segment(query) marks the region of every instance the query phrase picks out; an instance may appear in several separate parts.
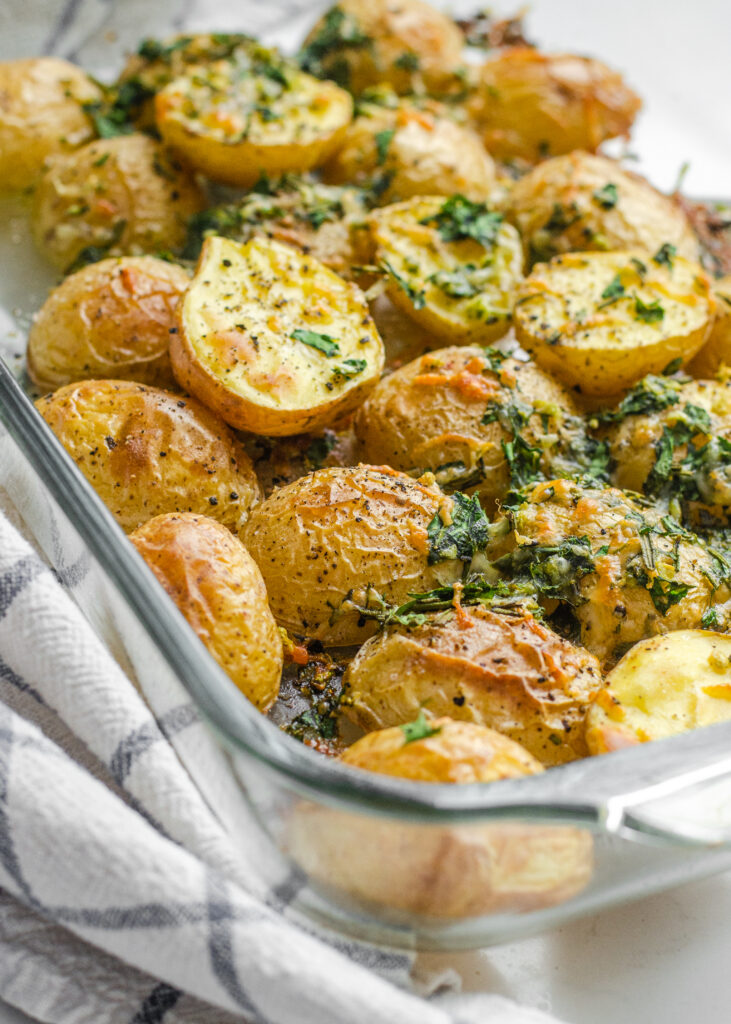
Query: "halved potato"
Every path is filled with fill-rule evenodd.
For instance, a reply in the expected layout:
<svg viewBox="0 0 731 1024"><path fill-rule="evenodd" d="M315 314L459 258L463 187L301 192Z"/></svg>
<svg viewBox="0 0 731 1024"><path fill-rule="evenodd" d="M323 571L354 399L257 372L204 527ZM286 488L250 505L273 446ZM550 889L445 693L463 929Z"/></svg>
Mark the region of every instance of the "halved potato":
<svg viewBox="0 0 731 1024"><path fill-rule="evenodd" d="M687 368L697 378L711 378L725 365L731 367L731 274L716 282L714 288L717 301L717 312L708 339Z"/></svg>
<svg viewBox="0 0 731 1024"><path fill-rule="evenodd" d="M357 95L370 86L386 82L398 92L404 94L423 90L425 86L432 91L443 91L462 83L455 73L461 63L464 36L452 19L423 0L342 0L324 14L307 35L299 57L307 71L324 78L332 78Z"/></svg>
<svg viewBox="0 0 731 1024"><path fill-rule="evenodd" d="M586 720L586 740L591 754L601 754L632 745L675 735L695 728L731 720L731 635L697 629L679 631L649 639L634 646L607 677L606 688L596 696Z"/></svg>
<svg viewBox="0 0 731 1024"><path fill-rule="evenodd" d="M56 157L40 181L34 197L33 232L37 247L54 265L67 272L108 256L152 254L178 248L185 240L187 220L204 205L203 195L191 175L154 140L144 134L131 134L96 141L71 154Z"/></svg>
<svg viewBox="0 0 731 1024"><path fill-rule="evenodd" d="M34 184L49 157L74 150L94 138L92 122L83 109L84 104L101 100L101 90L81 69L66 61L53 56L0 62L0 191L25 189Z"/></svg>
<svg viewBox="0 0 731 1024"><path fill-rule="evenodd" d="M624 82L620 74L598 60L569 54L544 54L532 48L514 47L499 52L480 67L478 83L468 103L468 108L487 149L496 159L508 161L517 158L534 163L548 156L563 154L578 149L594 150L606 139L627 134L641 105L640 99Z"/></svg>
<svg viewBox="0 0 731 1024"><path fill-rule="evenodd" d="M173 513L158 516L136 529L130 539L208 650L237 686L260 711L264 712L272 705L279 691L283 661L282 640L268 605L266 589L259 569L240 541L221 523L202 515Z"/></svg>
<svg viewBox="0 0 731 1024"><path fill-rule="evenodd" d="M348 667L343 681L347 698L342 707L345 714L366 730L381 729L413 720L423 707L432 716L447 715L497 730L519 743L546 767L567 762L588 754L583 732L585 711L603 683L597 659L557 635L529 614L497 613L479 605L432 616L426 623L412 627L394 626L366 642Z"/></svg>
<svg viewBox="0 0 731 1024"><path fill-rule="evenodd" d="M332 82L323 82L301 71L273 51L258 47L249 52L235 50L228 59L189 68L160 91L155 98L156 122L163 140L180 154L196 170L217 181L250 188L262 176L309 170L323 162L338 145L353 113L351 96Z"/></svg>
<svg viewBox="0 0 731 1024"><path fill-rule="evenodd" d="M665 246L672 246L683 258L699 260L699 242L682 209L673 199L658 192L643 178L624 169L617 161L581 151L575 151L542 162L512 185L508 197L506 216L516 225L527 248L530 265L564 252L597 250L601 251L643 249L650 256Z"/></svg>
<svg viewBox="0 0 731 1024"><path fill-rule="evenodd" d="M314 259L271 239L256 237L243 245L214 235L206 239L193 283L178 308L178 333L172 336L170 353L175 375L182 387L196 395L234 427L265 435L288 435L321 428L354 409L378 379L384 362L383 346L360 290Z"/></svg>
<svg viewBox="0 0 731 1024"><path fill-rule="evenodd" d="M716 607L719 626L729 625L731 591L726 571L714 552L660 509L649 508L617 489L593 486L583 481L555 480L534 485L527 493L524 502L508 511L507 521L513 530L488 553L509 580L525 581L535 587L549 613L561 606L576 628L580 642L609 668L634 644L653 635L700 626L712 607Z"/></svg>
<svg viewBox="0 0 731 1024"><path fill-rule="evenodd" d="M702 346L710 331L716 307L711 280L699 265L679 257L664 259L637 250L611 253L588 252L555 256L549 263L537 265L518 291L514 314L516 335L520 344L530 351L541 366L578 391L590 395L612 395L627 388L648 373L660 373L676 359L684 366Z"/></svg>
<svg viewBox="0 0 731 1024"><path fill-rule="evenodd" d="M297 635L316 638L329 645L346 645L362 642L376 631L376 622L362 617L359 607L377 610L387 603L400 606L411 594L454 582L461 575L463 563L456 558L432 562L427 528L442 509L447 517L455 504L434 485L424 484L387 467L360 466L353 468L323 468L275 491L255 510L241 537L264 576L272 610L278 623Z"/></svg>
<svg viewBox="0 0 731 1024"><path fill-rule="evenodd" d="M456 194L447 200L438 196L419 197L383 208L372 215L372 227L376 248L376 260L387 273L387 290L391 300L432 334L450 343L491 342L505 334L510 325L515 294L522 277L523 254L520 239L515 228L503 221L502 215Z"/></svg>
<svg viewBox="0 0 731 1024"><path fill-rule="evenodd" d="M433 471L442 487L478 493L486 508L503 499L511 484L511 463L516 476L520 474L520 461L508 446L517 443L536 464L532 467L550 477L586 473L597 444L587 438L572 399L566 390L532 362L525 362L474 346L458 346L426 353L381 380L355 415L354 427L362 459L375 464L386 464L401 470Z"/></svg>
<svg viewBox="0 0 731 1024"><path fill-rule="evenodd" d="M495 186L495 170L493 162L475 133L446 116L438 103L424 108L403 101L394 108L368 104L347 129L341 145L323 169L324 180L337 184L351 183L374 190L379 205L415 196L462 194L473 200L486 200Z"/></svg>
<svg viewBox="0 0 731 1024"><path fill-rule="evenodd" d="M27 359L30 378L42 389L52 389L73 381L98 378L130 379L163 387L175 387L169 356L170 333L175 329L175 309L181 296L190 283L189 275L182 267L153 257L121 257L92 264L67 277L50 295L34 319L29 333Z"/></svg>
<svg viewBox="0 0 731 1024"><path fill-rule="evenodd" d="M588 832L568 827L518 824L428 825L376 819L372 816L341 812L304 802L297 807L289 829L288 842L291 855L318 884L369 908L375 905L393 917L404 911L433 918L468 918L492 912L517 912L543 908L570 899L586 885L592 876L592 838ZM519 745L488 728L443 717L428 720L423 717L414 722L367 735L348 748L342 758L346 764L374 772L429 783L485 783L540 773L542 766Z"/></svg>
<svg viewBox="0 0 731 1024"><path fill-rule="evenodd" d="M240 530L252 505L258 501L261 493L250 458L222 421L197 401L148 386L127 381L96 380L67 385L37 401L38 410L124 530L130 532L154 516L169 512L192 512L211 516L235 532Z"/></svg>

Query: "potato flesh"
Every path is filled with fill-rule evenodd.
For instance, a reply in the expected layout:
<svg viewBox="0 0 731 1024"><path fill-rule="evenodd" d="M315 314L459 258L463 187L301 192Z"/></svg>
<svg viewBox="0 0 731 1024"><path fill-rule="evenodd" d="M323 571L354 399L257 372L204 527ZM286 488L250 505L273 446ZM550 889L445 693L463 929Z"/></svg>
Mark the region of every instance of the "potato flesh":
<svg viewBox="0 0 731 1024"><path fill-rule="evenodd" d="M175 308L191 280L181 267L153 257L126 257L99 261L69 276L52 292L35 318L30 330L28 344L28 372L35 384L47 390L82 379L106 378L127 379L164 387L175 387L168 354L170 333L175 327Z"/></svg>
<svg viewBox="0 0 731 1024"><path fill-rule="evenodd" d="M212 516L234 531L239 530L260 493L250 459L222 421L198 402L154 388L126 381L87 381L66 386L36 403L41 414L124 530L130 532L154 516L168 512L193 512Z"/></svg>
<svg viewBox="0 0 731 1024"><path fill-rule="evenodd" d="M347 697L343 712L365 729L382 729L414 720L422 707L432 716L444 715L495 729L519 743L545 766L564 763L588 754L583 735L584 716L590 701L602 684L598 662L591 655L563 640L529 615L500 615L478 605L440 616L426 624L409 629L395 627L366 642L348 668L344 680Z"/></svg>
<svg viewBox="0 0 731 1024"><path fill-rule="evenodd" d="M244 245L213 236L206 240L194 281L179 308L179 335L173 337L171 353L177 379L220 413L231 425L257 433L283 435L318 429L357 405L363 392L378 380L384 361L383 346L361 292L314 259L270 239L254 238ZM303 332L317 335L312 345L300 339ZM331 355L314 345L338 346Z"/></svg>
<svg viewBox="0 0 731 1024"><path fill-rule="evenodd" d="M586 738L591 754L600 754L635 744L668 737L693 729L731 719L731 635L704 630L682 630L638 643L626 654L607 678L605 691L597 696L587 716Z"/></svg>
<svg viewBox="0 0 731 1024"><path fill-rule="evenodd" d="M517 227L528 250L531 264L564 252L595 250L601 251L643 249L649 255L656 253L664 243L674 246L678 254L690 260L699 260L698 241L684 213L672 199L658 192L643 179L624 170L617 162L601 156L576 151L540 163L510 188L506 214Z"/></svg>
<svg viewBox="0 0 731 1024"><path fill-rule="evenodd" d="M169 514L156 517L134 531L130 538L155 575L208 650L248 699L263 713L272 705L279 691L283 659L281 638L268 606L265 586L258 568L239 540L223 525L208 517L189 514Z"/></svg>
<svg viewBox="0 0 731 1024"><path fill-rule="evenodd" d="M519 342L533 354L539 364L565 382L590 395L612 395L628 387L648 373L659 373L677 357L685 365L702 345L710 330L716 306L709 278L698 265L676 257L670 270L640 251L572 254L554 257L549 263L537 265L518 291L514 315L515 329ZM623 290L615 299L610 294L616 282ZM662 312L658 317L652 312L653 308Z"/></svg>
<svg viewBox="0 0 731 1024"><path fill-rule="evenodd" d="M387 279L387 289L391 300L433 335L443 338L447 343L491 342L504 335L510 326L513 302L522 276L523 253L519 235L507 222L500 225L494 243L487 248L470 237L448 242L442 238L438 227L422 222L440 213L445 203L444 197L430 196L417 198L381 209L372 219L377 261L393 268ZM434 275L455 274L467 274L468 288L474 292L465 297L454 297L432 279ZM414 295L422 296L419 303L414 300Z"/></svg>
<svg viewBox="0 0 731 1024"><path fill-rule="evenodd" d="M333 646L360 643L376 631L375 621L359 622L360 614L344 605L350 594L360 605L374 604L377 595L393 605L405 602L411 592L423 592L454 581L461 575L462 563L452 560L429 565L427 527L441 506L449 510L453 502L434 487L427 486L387 467L362 466L319 470L276 491L255 510L241 537L262 572L277 623L298 635L313 637Z"/></svg>

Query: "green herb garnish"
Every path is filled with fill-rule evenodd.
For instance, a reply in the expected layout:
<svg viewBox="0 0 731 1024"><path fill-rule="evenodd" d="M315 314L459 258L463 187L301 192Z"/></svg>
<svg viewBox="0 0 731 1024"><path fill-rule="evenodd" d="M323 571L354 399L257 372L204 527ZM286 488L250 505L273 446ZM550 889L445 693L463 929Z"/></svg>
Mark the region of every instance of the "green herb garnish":
<svg viewBox="0 0 731 1024"><path fill-rule="evenodd" d="M352 379L364 371L367 366L367 360L362 358L348 357L339 364L332 368L331 379L333 383L338 383Z"/></svg>
<svg viewBox="0 0 731 1024"><path fill-rule="evenodd" d="M380 167L385 163L391 142L395 134L396 129L385 129L376 133L374 137L377 154L377 163Z"/></svg>
<svg viewBox="0 0 731 1024"><path fill-rule="evenodd" d="M335 356L340 354L340 348L338 343L330 336L307 329L296 329L290 337L320 351L325 355L329 357Z"/></svg>
<svg viewBox="0 0 731 1024"><path fill-rule="evenodd" d="M425 739L438 734L441 732L441 727L432 727L426 717L423 710L421 708L417 719L411 722L403 724L400 726L405 738L405 744Z"/></svg>
<svg viewBox="0 0 731 1024"><path fill-rule="evenodd" d="M610 209L617 205L618 199L618 190L616 184L612 183L607 183L601 188L597 190L592 194L594 199L603 209Z"/></svg>
<svg viewBox="0 0 731 1024"><path fill-rule="evenodd" d="M502 214L491 210L485 203L476 203L457 193L446 200L437 213L423 219L420 223L428 225L435 224L443 240L448 242L471 238L486 248L490 248L495 242L504 218Z"/></svg>
<svg viewBox="0 0 731 1024"><path fill-rule="evenodd" d="M670 270L673 266L673 261L677 253L677 247L669 243L664 243L655 254L652 258L654 262L660 265L665 266Z"/></svg>
<svg viewBox="0 0 731 1024"><path fill-rule="evenodd" d="M481 506L477 496L470 497L460 492L454 492L451 512L452 520L449 525L445 525L438 511L427 526L429 546L428 563L432 564L446 560L457 559L467 563L471 562L476 553L484 550L489 539L489 522Z"/></svg>
<svg viewBox="0 0 731 1024"><path fill-rule="evenodd" d="M382 259L381 266L396 283L405 293L408 297L416 310L423 308L426 302L424 290L415 288L403 277L398 273L389 261Z"/></svg>
<svg viewBox="0 0 731 1024"><path fill-rule="evenodd" d="M639 296L635 296L635 305L634 309L636 316L647 323L657 323L662 321L664 317L664 309L658 300L648 304L644 303Z"/></svg>

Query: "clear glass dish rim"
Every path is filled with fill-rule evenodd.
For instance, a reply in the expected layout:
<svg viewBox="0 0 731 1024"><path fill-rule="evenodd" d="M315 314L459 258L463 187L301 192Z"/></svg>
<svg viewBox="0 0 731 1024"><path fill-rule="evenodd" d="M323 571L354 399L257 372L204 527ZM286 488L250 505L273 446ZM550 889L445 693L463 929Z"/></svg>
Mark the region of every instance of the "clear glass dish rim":
<svg viewBox="0 0 731 1024"><path fill-rule="evenodd" d="M362 772L322 756L285 734L248 702L202 645L114 519L53 434L2 358L0 358L0 419L11 438L196 705L226 746L255 760L277 776L284 777L288 788L310 798L347 808L409 820L449 823L505 819L569 824L598 831L607 830L609 803L636 792L638 772L644 787L671 778L678 784L698 770L699 764L716 764L731 747L731 723L725 723L635 748L550 769L541 775L485 784L455 785L422 783ZM613 769L609 772L607 758L611 758Z"/></svg>

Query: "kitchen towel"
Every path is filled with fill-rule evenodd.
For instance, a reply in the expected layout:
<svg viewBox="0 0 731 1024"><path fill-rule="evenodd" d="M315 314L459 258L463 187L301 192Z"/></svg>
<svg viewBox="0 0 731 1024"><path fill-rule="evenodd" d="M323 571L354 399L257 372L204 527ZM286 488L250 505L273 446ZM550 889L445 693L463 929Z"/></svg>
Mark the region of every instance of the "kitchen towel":
<svg viewBox="0 0 731 1024"><path fill-rule="evenodd" d="M416 995L410 977L413 957L317 931L289 910L287 884L266 889L250 866L264 855L257 829L235 787L200 785L211 758L211 738L182 689L164 716L156 716L81 613L72 596L84 564L53 572L18 528L22 526L6 492L0 493L0 599L0 997L39 1019L57 1024L138 1024L245 1021L254 1024L544 1024L550 1018L496 996L462 995L436 982L430 996ZM230 808L211 806L212 791L237 802L236 840L221 821L232 821ZM170 740L183 733L187 742L186 762L198 763L195 782Z"/></svg>

